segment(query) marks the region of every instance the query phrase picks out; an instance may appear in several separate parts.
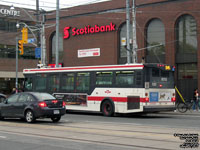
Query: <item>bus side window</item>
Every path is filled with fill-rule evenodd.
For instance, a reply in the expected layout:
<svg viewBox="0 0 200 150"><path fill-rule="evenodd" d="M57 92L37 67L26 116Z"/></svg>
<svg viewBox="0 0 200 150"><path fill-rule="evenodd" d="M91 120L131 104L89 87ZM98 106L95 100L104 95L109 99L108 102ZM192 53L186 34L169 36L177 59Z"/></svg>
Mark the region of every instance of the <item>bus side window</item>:
<svg viewBox="0 0 200 150"><path fill-rule="evenodd" d="M76 82L76 90L80 92L88 92L90 88L90 73L77 73Z"/></svg>
<svg viewBox="0 0 200 150"><path fill-rule="evenodd" d="M47 75L45 74L38 74L35 79L35 90L38 91L46 91L47 89Z"/></svg>
<svg viewBox="0 0 200 150"><path fill-rule="evenodd" d="M116 71L116 85L120 86L124 86L133 87L134 83L134 71Z"/></svg>
<svg viewBox="0 0 200 150"><path fill-rule="evenodd" d="M137 86L142 85L142 72L141 71L137 71L136 74L136 84Z"/></svg>
<svg viewBox="0 0 200 150"><path fill-rule="evenodd" d="M73 91L74 89L74 73L67 73L69 74L64 74L62 77L62 83L61 81L62 86L61 84L61 90L66 91Z"/></svg>
<svg viewBox="0 0 200 150"><path fill-rule="evenodd" d="M25 91L26 90L30 91L33 90L33 78L31 77L27 77L25 80L25 85L24 83L25 87Z"/></svg>
<svg viewBox="0 0 200 150"><path fill-rule="evenodd" d="M112 85L113 81L113 72L96 72L96 85L99 86L97 85L101 86L108 85Z"/></svg>
<svg viewBox="0 0 200 150"><path fill-rule="evenodd" d="M55 92L59 91L60 80L59 75L59 74L55 74L57 75L50 75L49 78L48 82L49 88L49 89L51 92Z"/></svg>

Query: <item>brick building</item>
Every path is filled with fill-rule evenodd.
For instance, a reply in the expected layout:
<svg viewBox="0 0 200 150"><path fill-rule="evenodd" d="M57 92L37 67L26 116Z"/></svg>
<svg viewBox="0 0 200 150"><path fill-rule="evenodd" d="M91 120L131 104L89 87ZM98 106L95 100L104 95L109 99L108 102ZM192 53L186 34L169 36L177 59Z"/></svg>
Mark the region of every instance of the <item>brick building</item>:
<svg viewBox="0 0 200 150"><path fill-rule="evenodd" d="M10 94L11 90L15 87L16 71L16 37L22 38L21 37L21 29L17 29L16 26L17 22L21 22L25 23L30 26L35 24L36 23L32 20L35 19L34 13L36 12L34 10L19 8L14 7L16 8L11 9L11 7L9 6L0 5L0 93ZM20 56L19 54L18 68L19 85L21 86L22 84L23 76L22 72L24 68L35 68L37 65L38 60L35 59L34 45L24 45L24 55ZM31 37L31 35L29 32L29 37Z"/></svg>
<svg viewBox="0 0 200 150"><path fill-rule="evenodd" d="M200 20L200 8L198 7L200 3L198 0L136 0L136 5L137 9L136 13L137 27L137 37L138 49L137 54L140 63L143 57L147 63L164 63L177 66L175 75L176 79L176 85L182 93L184 97L191 98L195 88L200 87L199 70L200 66L199 59L200 56L198 43L200 42L199 32ZM77 7L60 10L60 41L59 45L60 61L65 66L95 65L114 64L121 64L126 63L127 56L125 47L121 45L121 39L126 36L126 0L114 0L116 1L111 1ZM49 63L55 63L55 28L48 28L46 33L48 56ZM114 23L115 27L115 30L104 32L94 32L96 26L100 27L109 25ZM52 16L47 16L47 23L55 23L55 10ZM91 55L91 51L97 51L99 55ZM89 27L92 32L87 32Z"/></svg>
<svg viewBox="0 0 200 150"><path fill-rule="evenodd" d="M136 0L137 39L138 47L137 56L140 63L143 57L147 63L164 63L177 66L175 75L176 79L176 85L183 94L184 97L191 98L194 89L200 87L200 80L198 77L200 74L200 62L198 61L200 56L199 50L199 38L200 15L199 0ZM124 64L127 60L127 52L125 46L121 45L121 39L126 37L126 0L113 0L111 1L74 7L60 10L59 62L65 67L70 66L102 65L119 64ZM47 64L55 64L55 27L46 28ZM13 72L15 71L15 59L1 57L0 71ZM22 57L19 61L20 70L31 67L35 68L37 60L32 59L26 60ZM51 11L46 17L46 24L55 24L56 20L56 11ZM0 41L2 44L7 42L3 38L4 42ZM132 35L132 31L130 31L130 35Z"/></svg>

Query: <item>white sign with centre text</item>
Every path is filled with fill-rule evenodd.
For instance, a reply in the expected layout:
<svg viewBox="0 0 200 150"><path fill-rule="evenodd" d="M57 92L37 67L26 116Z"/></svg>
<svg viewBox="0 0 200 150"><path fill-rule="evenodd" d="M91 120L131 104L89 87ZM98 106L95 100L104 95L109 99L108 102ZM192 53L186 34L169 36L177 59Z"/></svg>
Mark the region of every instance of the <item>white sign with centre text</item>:
<svg viewBox="0 0 200 150"><path fill-rule="evenodd" d="M88 49L78 50L78 58L87 57L91 57L100 56L100 48L91 48L93 49Z"/></svg>

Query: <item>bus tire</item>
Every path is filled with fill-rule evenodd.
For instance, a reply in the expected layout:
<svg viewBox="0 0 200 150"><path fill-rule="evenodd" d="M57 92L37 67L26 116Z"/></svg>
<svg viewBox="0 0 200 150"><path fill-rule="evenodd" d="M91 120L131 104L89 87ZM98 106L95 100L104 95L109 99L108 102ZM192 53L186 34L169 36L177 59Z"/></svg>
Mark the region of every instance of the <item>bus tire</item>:
<svg viewBox="0 0 200 150"><path fill-rule="evenodd" d="M104 116L113 116L114 114L114 107L111 101L107 100L103 102L101 108L101 110Z"/></svg>

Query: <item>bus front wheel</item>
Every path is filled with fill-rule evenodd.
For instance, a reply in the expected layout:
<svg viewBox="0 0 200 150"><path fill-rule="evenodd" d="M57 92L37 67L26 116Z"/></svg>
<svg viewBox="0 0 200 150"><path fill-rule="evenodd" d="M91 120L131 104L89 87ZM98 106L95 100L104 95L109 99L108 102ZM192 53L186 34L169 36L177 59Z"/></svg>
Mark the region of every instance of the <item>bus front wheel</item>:
<svg viewBox="0 0 200 150"><path fill-rule="evenodd" d="M101 109L104 116L113 116L114 114L114 107L112 103L110 102L112 101L107 100L103 102Z"/></svg>

